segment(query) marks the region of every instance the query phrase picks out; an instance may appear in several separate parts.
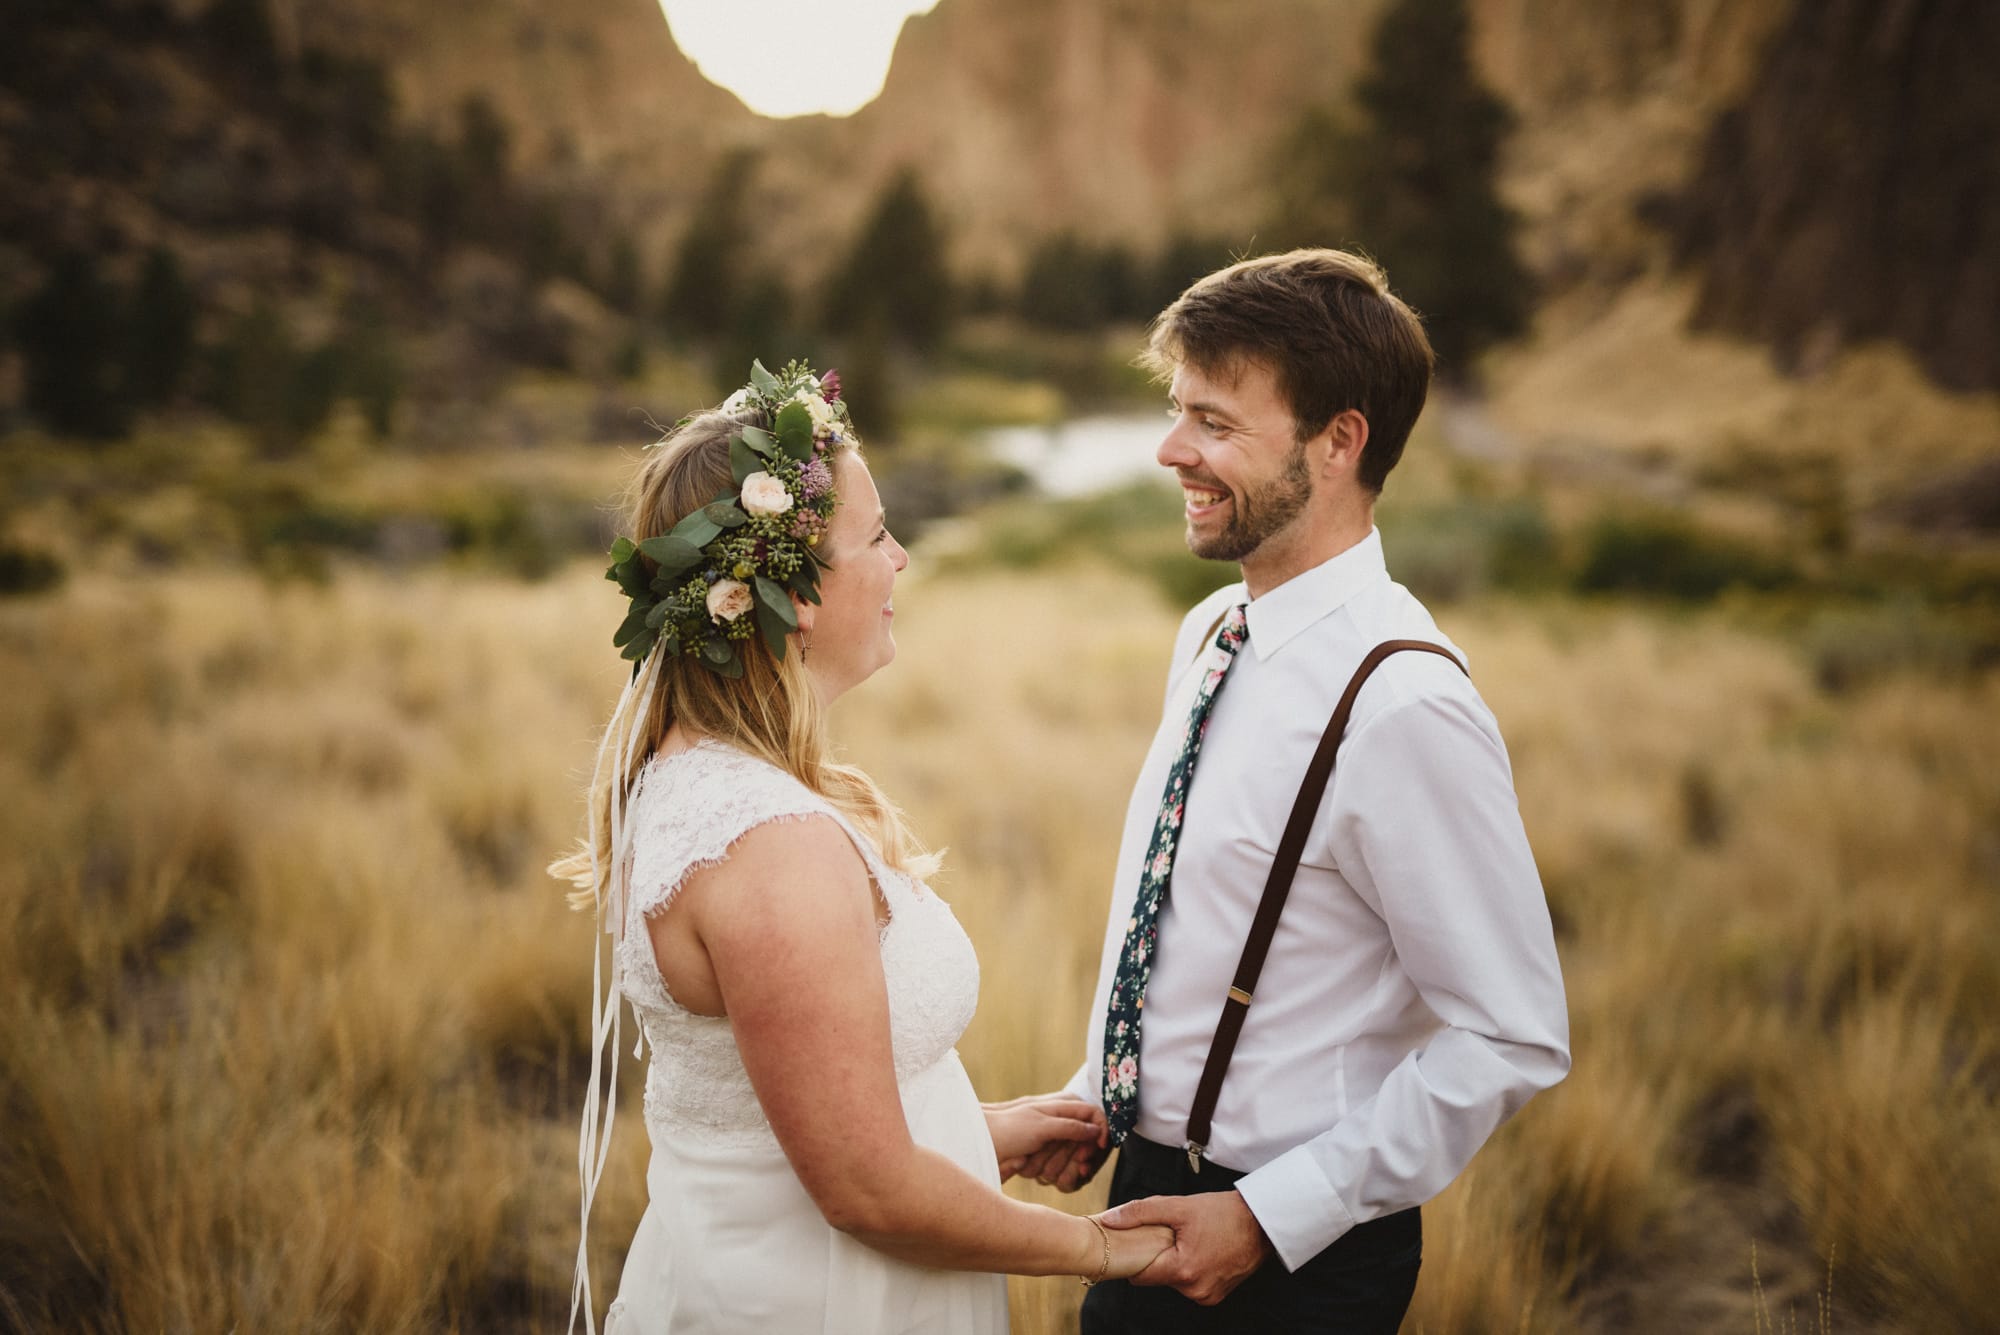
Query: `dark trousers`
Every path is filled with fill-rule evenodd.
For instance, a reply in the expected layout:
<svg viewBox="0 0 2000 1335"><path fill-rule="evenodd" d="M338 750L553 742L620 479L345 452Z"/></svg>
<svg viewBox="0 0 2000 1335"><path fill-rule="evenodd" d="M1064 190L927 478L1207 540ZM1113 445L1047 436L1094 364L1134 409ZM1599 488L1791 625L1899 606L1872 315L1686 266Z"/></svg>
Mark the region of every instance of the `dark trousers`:
<svg viewBox="0 0 2000 1335"><path fill-rule="evenodd" d="M1274 1255L1216 1307L1202 1307L1169 1288L1108 1281L1091 1287L1080 1314L1082 1335L1263 1335L1280 1332L1322 1335L1395 1335L1413 1296L1421 1259L1420 1211L1413 1208L1360 1224L1291 1273ZM1190 1195L1230 1189L1242 1175L1204 1161L1199 1174L1190 1171L1185 1152L1131 1136L1119 1152L1110 1190L1111 1205L1157 1195Z"/></svg>

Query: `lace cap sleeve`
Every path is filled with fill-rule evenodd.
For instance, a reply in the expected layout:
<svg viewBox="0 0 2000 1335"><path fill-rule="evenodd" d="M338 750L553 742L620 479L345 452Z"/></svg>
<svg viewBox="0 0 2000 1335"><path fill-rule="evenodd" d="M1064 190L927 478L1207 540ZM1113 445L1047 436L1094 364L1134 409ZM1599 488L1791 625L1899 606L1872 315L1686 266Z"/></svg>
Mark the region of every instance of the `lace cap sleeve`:
<svg viewBox="0 0 2000 1335"><path fill-rule="evenodd" d="M791 775L759 759L719 743L703 742L687 751L652 762L645 771L635 806L628 922L663 911L692 873L723 861L730 846L752 828L776 820L834 814L832 806Z"/></svg>

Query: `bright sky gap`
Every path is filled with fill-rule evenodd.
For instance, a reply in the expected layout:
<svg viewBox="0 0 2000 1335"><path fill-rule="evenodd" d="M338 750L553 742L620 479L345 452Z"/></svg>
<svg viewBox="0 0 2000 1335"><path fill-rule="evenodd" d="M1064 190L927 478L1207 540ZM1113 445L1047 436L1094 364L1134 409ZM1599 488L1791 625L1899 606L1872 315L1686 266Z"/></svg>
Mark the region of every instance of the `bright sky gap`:
<svg viewBox="0 0 2000 1335"><path fill-rule="evenodd" d="M673 39L707 79L737 95L751 110L771 118L816 114L847 116L874 99L881 91L904 19L931 11L938 0L660 0Z"/></svg>

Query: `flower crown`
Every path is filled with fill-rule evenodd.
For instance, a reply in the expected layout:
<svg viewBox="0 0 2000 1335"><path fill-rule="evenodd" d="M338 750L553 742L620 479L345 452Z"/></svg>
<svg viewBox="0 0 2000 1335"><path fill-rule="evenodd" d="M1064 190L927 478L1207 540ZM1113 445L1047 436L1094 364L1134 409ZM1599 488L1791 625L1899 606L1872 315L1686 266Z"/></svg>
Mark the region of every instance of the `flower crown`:
<svg viewBox="0 0 2000 1335"><path fill-rule="evenodd" d="M744 670L738 646L758 632L775 659L783 660L787 634L798 628L792 594L817 605L819 572L830 565L816 551L836 505L829 452L853 438L836 371L818 378L804 362L794 360L776 376L754 361L749 383L725 400L721 412L756 411L769 427L744 426L731 438L729 450L735 490L688 514L670 532L635 543L621 536L614 544L606 576L627 593L631 608L612 639L636 673L657 644L667 653L691 656L720 676L740 679Z"/></svg>

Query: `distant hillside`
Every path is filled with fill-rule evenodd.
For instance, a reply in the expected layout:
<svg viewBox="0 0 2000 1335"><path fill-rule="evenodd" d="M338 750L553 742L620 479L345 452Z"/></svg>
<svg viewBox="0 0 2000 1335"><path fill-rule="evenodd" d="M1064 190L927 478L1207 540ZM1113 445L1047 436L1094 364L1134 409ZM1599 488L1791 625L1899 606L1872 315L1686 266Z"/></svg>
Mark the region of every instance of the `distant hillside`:
<svg viewBox="0 0 2000 1335"><path fill-rule="evenodd" d="M1770 43L1756 82L1711 131L1681 214L1682 249L1704 272L1697 323L1770 340L1789 365L1823 364L1840 345L1886 337L1914 350L1933 377L1957 388L2000 388L2000 100L1991 81L2000 56L2000 9L1988 0L1927 0L1884 7L1866 0L1828 0L1799 7Z"/></svg>
<svg viewBox="0 0 2000 1335"><path fill-rule="evenodd" d="M398 96L399 68L358 48L295 33L261 0L223 0L185 13L152 0L90 4L32 0L11 6L0 54L0 301L30 350L27 399L77 358L114 356L146 319L140 272L158 273L174 304L191 304L196 355L156 399L196 398L233 416L261 421L275 445L302 438L359 374L438 395L475 393L509 365L589 370L613 356L633 253L617 204L587 173L563 174L524 163L521 134L490 98L468 95L426 119L407 114ZM109 363L55 397L117 393L131 368Z"/></svg>
<svg viewBox="0 0 2000 1335"><path fill-rule="evenodd" d="M1180 0L948 0L906 24L882 96L850 118L761 119L705 80L674 45L655 0L576 0L557 7L512 0L491 3L350 0L301 12L305 33L390 60L412 112L442 122L465 93L483 89L524 132L526 156L536 163L572 162L592 174L654 253L666 252L685 226L708 167L725 147L762 150L759 208L767 250L804 274L805 259L843 241L896 169L913 164L942 206L960 268L1013 276L1033 239L1064 228L1150 247L1175 229L1249 236L1266 205L1258 177L1266 147L1306 104L1339 95L1355 74L1379 0L1339 4L1300 0L1245 0L1225 6Z"/></svg>
<svg viewBox="0 0 2000 1335"><path fill-rule="evenodd" d="M1067 231L1144 251L1179 233L1252 246L1271 205L1272 146L1312 107L1342 101L1383 0L948 0L906 25L882 97L849 119L762 120L702 77L674 45L654 0L220 0L24 0L11 6L0 70L0 298L18 299L54 250L70 245L109 255L129 276L150 244L172 245L211 301L238 310L259 294L286 293L309 324L361 290L429 328L472 333L436 366L506 359L601 367L624 336L621 309L647 315L715 166L731 150L757 151L746 207L756 248L800 293L819 283L898 169L914 166L943 221L957 275L1010 286L1037 241ZM1891 336L1923 351L1934 373L1962 386L1995 383L1992 325L1991 139L1968 138L1984 54L1994 54L1992 6L1945 0L1897 6L1872 39L1872 5L1703 0L1470 0L1479 68L1518 115L1503 185L1527 223L1522 242L1557 333L1680 263L1693 263L1702 321L1799 348L1824 308L1839 339ZM467 98L478 97L503 131L504 191L448 199L467 162ZM1875 39L1893 46L1905 73L1862 109L1843 94ZM1899 248L1898 175L1920 164L1935 231ZM268 54L231 52L255 13L266 14ZM1895 255L1895 267L1857 284L1855 255ZM1929 61L1938 33L1955 34L1960 63Z"/></svg>

